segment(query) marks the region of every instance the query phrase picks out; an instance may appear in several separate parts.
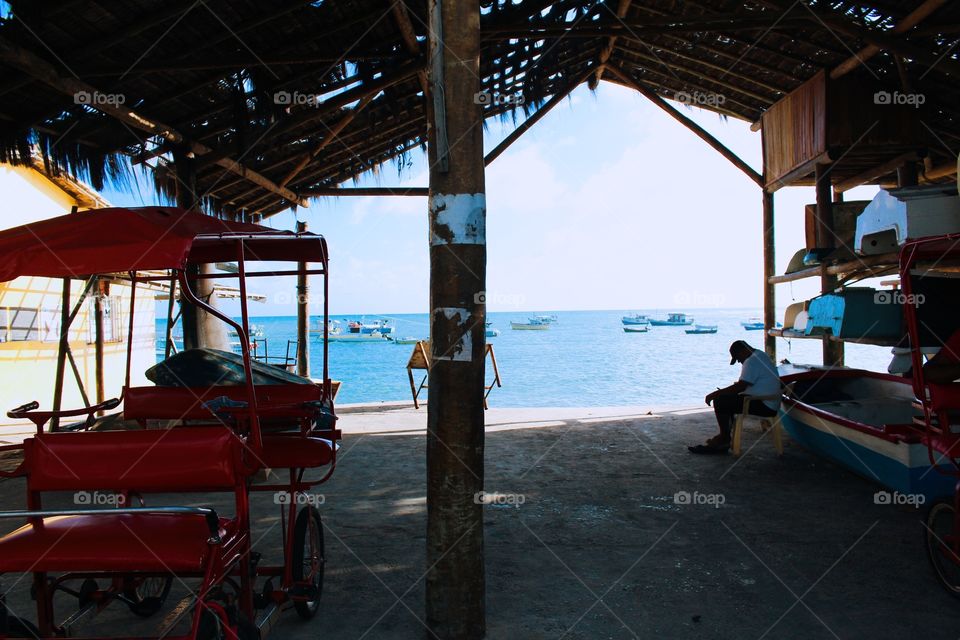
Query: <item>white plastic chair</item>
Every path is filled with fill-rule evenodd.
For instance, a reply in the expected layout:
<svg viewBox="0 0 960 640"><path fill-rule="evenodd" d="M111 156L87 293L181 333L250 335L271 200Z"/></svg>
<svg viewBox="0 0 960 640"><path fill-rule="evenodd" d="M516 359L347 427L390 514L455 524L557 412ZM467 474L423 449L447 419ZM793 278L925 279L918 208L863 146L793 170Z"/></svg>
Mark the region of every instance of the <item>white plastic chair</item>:
<svg viewBox="0 0 960 640"><path fill-rule="evenodd" d="M761 396L744 394L742 409L738 415L733 427L731 448L734 455L739 456L741 452L741 444L744 420L750 415L748 412L751 400L781 400L781 395L771 395ZM778 414L774 416L768 417L752 416L760 418L761 431L765 432L772 429L774 444L778 457L783 456L782 428Z"/></svg>

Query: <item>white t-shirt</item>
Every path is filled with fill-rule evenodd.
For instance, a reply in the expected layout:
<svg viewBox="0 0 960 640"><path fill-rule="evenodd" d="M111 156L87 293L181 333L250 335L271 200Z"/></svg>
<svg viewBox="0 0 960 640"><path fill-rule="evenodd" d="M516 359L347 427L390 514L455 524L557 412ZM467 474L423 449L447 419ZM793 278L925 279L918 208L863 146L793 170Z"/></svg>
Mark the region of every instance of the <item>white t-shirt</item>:
<svg viewBox="0 0 960 640"><path fill-rule="evenodd" d="M748 384L747 393L751 395L764 396L778 395L777 400L765 400L764 402L771 410L777 410L779 406L779 396L781 389L781 382L775 366L765 352L755 349L753 354L743 362L739 380Z"/></svg>

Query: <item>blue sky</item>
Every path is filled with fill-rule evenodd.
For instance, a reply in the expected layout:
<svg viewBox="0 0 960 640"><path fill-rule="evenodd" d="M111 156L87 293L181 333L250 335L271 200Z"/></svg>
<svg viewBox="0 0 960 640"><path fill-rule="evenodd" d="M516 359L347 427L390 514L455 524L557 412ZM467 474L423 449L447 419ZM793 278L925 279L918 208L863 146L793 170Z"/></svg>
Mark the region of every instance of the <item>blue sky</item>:
<svg viewBox="0 0 960 640"><path fill-rule="evenodd" d="M707 307L760 307L762 298L761 194L759 188L728 161L638 93L603 82L595 93L581 86L487 168L488 309L492 311L655 308L680 310ZM331 249L331 307L334 314L427 312L429 272L426 198L360 198L316 199L310 208L276 215L267 223L278 228L291 228L296 220L307 220L310 230L326 235ZM776 194L778 271L782 272L793 253L804 245L803 205L814 201L812 188L786 188ZM695 108L679 107L759 171L761 167L760 134L749 131L749 124ZM427 165L420 150L411 153L412 164L398 177L396 165L384 165L379 174L362 177L359 186L428 185ZM292 282L258 282L256 286L271 302L250 308L255 315L292 315ZM778 286L778 307L816 294L817 281ZM513 128L513 122L488 121L484 144L488 151ZM140 197L110 191L106 195L114 204L140 204ZM872 198L877 188L861 187L845 195L847 200ZM154 203L154 194L144 192L143 202Z"/></svg>

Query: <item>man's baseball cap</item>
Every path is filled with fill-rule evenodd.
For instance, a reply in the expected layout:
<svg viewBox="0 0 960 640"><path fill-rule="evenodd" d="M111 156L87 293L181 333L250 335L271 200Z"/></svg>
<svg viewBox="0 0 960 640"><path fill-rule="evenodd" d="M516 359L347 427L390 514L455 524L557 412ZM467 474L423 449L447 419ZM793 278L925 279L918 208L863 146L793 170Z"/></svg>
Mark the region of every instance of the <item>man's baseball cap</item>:
<svg viewBox="0 0 960 640"><path fill-rule="evenodd" d="M746 341L742 340L735 340L730 346L729 350L731 354L731 358L730 365L734 365L737 361L735 356L733 356L735 350L742 348L753 351L753 349Z"/></svg>

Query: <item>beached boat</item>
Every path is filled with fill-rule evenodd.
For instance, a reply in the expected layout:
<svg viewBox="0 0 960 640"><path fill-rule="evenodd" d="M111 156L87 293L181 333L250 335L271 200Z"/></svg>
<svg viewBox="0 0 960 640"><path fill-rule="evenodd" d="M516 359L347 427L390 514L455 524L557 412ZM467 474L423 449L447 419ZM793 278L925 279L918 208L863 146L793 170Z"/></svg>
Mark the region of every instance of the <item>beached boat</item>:
<svg viewBox="0 0 960 640"><path fill-rule="evenodd" d="M633 325L623 325L623 331L627 333L645 333L649 331L650 324L635 324Z"/></svg>
<svg viewBox="0 0 960 640"><path fill-rule="evenodd" d="M694 324L694 318L683 313L669 313L667 319L650 319L650 324L653 326L688 326Z"/></svg>
<svg viewBox="0 0 960 640"><path fill-rule="evenodd" d="M635 314L628 316L623 316L621 320L623 325L650 325L650 320L647 315L639 314Z"/></svg>
<svg viewBox="0 0 960 640"><path fill-rule="evenodd" d="M904 494L924 494L929 501L941 497L953 495L956 478L939 472L932 468L927 443L912 421L920 412L914 407L915 395L910 379L869 371L846 369L827 370L812 369L782 376L782 380L791 390L791 394L784 398L780 412L781 423L789 435L799 444L812 452L832 460L869 480ZM939 462L950 466L949 460L944 456Z"/></svg>
<svg viewBox="0 0 960 640"><path fill-rule="evenodd" d="M540 321L532 318L526 323L510 321L511 329L516 330L545 330L549 329L550 325L549 323Z"/></svg>
<svg viewBox="0 0 960 640"><path fill-rule="evenodd" d="M699 325L694 325L694 327L690 329L686 329L684 333L691 334L713 334L717 333L718 329L718 325L701 325L697 324Z"/></svg>

